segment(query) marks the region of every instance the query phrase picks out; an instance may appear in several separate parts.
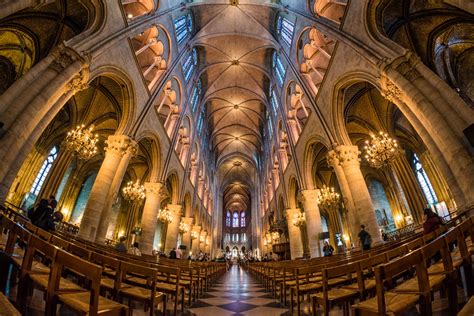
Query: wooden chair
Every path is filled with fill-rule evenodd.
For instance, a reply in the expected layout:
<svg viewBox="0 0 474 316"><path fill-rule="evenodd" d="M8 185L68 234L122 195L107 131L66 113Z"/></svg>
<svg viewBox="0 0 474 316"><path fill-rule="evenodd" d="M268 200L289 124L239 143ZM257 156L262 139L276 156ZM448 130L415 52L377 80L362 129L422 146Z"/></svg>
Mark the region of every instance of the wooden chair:
<svg viewBox="0 0 474 316"><path fill-rule="evenodd" d="M69 246L70 243L64 239L59 237L55 235L54 234L51 238L51 243L59 248L64 249L62 250L67 250Z"/></svg>
<svg viewBox="0 0 474 316"><path fill-rule="evenodd" d="M293 313L293 298L296 294L297 310L298 316L301 315L300 297L306 294L312 294L322 290L321 275L322 271L325 267L325 265L315 265L313 266L297 268L295 270L296 286L290 288L290 309Z"/></svg>
<svg viewBox="0 0 474 316"><path fill-rule="evenodd" d="M145 303L145 308L149 307L150 316L154 315L155 308L161 303L163 303L163 314L166 315L166 294L156 291L157 277L158 270L156 269L121 261L117 285L117 291L120 301L124 298L128 298L130 311L132 306L132 301L140 301ZM127 284L122 283L126 282L129 275L133 277L141 276L145 280L147 280L147 284L142 286Z"/></svg>
<svg viewBox="0 0 474 316"><path fill-rule="evenodd" d="M57 306L58 302L74 311L79 315L120 315L125 316L127 313L127 307L119 303L107 299L99 295L100 289L100 280L102 272L101 266L96 265L59 249L54 263L48 288L46 311L46 315L56 315ZM61 280L61 275L66 268L84 276L89 280L89 286L86 288L80 288L80 291L70 292L69 293L62 291L60 286Z"/></svg>
<svg viewBox="0 0 474 316"><path fill-rule="evenodd" d="M117 297L117 284L119 275L120 264L120 260L104 255L100 254L96 252L91 253L90 261L95 264L102 266L102 274L100 282L101 290L104 292L109 292L115 300Z"/></svg>
<svg viewBox="0 0 474 316"><path fill-rule="evenodd" d="M352 306L353 315L403 315L409 310L419 304L422 311L422 315L431 315L431 303L428 277L425 263L420 249L407 255L375 268L376 286L376 297L361 302ZM417 270L415 276L419 287L415 293L399 293L391 291L393 287L395 279L400 279L400 275L413 269Z"/></svg>
<svg viewBox="0 0 474 316"><path fill-rule="evenodd" d="M349 314L350 307L349 303L358 298L365 292L362 271L360 262L355 262L321 270L322 272L322 292L316 294L312 296L312 314L316 316L316 309L317 305L322 305L324 309L324 315L328 316L332 306L343 303L343 315L348 316ZM331 286L331 280L340 280L342 279L349 283L355 278L357 287L353 288Z"/></svg>
<svg viewBox="0 0 474 316"><path fill-rule="evenodd" d="M466 282L466 289L469 295L473 295L473 286L472 263L471 255L468 250L465 239L461 229L461 225L444 234L444 239L448 248L453 250L449 252L451 257L454 269L460 274L461 267L464 271L464 275Z"/></svg>
<svg viewBox="0 0 474 316"><path fill-rule="evenodd" d="M180 276L181 272L179 268L171 267L160 265L153 265L153 267L157 269L157 278L156 289L161 292L168 294L174 297L174 315L178 314L177 313L177 309L180 295L181 297L181 311L184 312L184 302L185 288L181 285L180 280Z"/></svg>

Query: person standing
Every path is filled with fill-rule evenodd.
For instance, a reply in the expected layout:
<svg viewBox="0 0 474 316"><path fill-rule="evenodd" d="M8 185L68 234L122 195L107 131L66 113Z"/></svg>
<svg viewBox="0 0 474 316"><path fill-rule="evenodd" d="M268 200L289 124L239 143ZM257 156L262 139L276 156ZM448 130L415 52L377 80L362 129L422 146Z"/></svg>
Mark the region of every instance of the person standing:
<svg viewBox="0 0 474 316"><path fill-rule="evenodd" d="M324 245L323 250L324 257L328 257L333 255L334 249L327 241L324 241Z"/></svg>
<svg viewBox="0 0 474 316"><path fill-rule="evenodd" d="M361 230L358 235L363 250L370 250L371 248L372 239L370 234L365 230L365 225L361 225Z"/></svg>
<svg viewBox="0 0 474 316"><path fill-rule="evenodd" d="M176 257L177 259L181 259L183 255L182 250L178 247L176 250Z"/></svg>
<svg viewBox="0 0 474 316"><path fill-rule="evenodd" d="M169 258L170 259L177 259L177 253L175 248L174 248L170 251Z"/></svg>

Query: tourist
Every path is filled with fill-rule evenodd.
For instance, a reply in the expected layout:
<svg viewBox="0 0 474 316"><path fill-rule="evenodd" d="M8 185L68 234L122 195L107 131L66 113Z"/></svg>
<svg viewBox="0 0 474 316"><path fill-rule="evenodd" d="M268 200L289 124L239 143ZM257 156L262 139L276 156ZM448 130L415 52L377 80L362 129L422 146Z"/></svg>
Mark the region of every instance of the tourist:
<svg viewBox="0 0 474 316"><path fill-rule="evenodd" d="M324 245L323 250L324 257L328 257L333 255L334 249L327 241L324 241Z"/></svg>
<svg viewBox="0 0 474 316"><path fill-rule="evenodd" d="M116 250L119 252L123 253L127 253L127 248L125 244L126 238L125 236L121 236L119 239L119 242L116 244L115 249Z"/></svg>
<svg viewBox="0 0 474 316"><path fill-rule="evenodd" d="M175 248L174 248L170 251L169 258L170 259L177 259L177 253Z"/></svg>
<svg viewBox="0 0 474 316"><path fill-rule="evenodd" d="M428 234L437 230L443 223L442 219L439 216L439 215L434 212L429 208L425 208L427 209L424 209L424 221L423 226L424 234Z"/></svg>
<svg viewBox="0 0 474 316"><path fill-rule="evenodd" d="M141 251L140 251L138 242L134 242L133 244L128 251L128 253L133 255L140 256L141 256Z"/></svg>
<svg viewBox="0 0 474 316"><path fill-rule="evenodd" d="M48 208L48 204L49 204L47 199L41 199L39 203L35 206L37 207L33 207L31 211L29 211L28 216L33 224L36 225L37 225L37 221L46 210Z"/></svg>
<svg viewBox="0 0 474 316"><path fill-rule="evenodd" d="M370 250L371 248L372 239L370 234L365 230L365 225L361 225L361 230L358 235L363 250Z"/></svg>
<svg viewBox="0 0 474 316"><path fill-rule="evenodd" d="M181 259L183 256L182 250L178 247L176 250L176 257L177 259Z"/></svg>

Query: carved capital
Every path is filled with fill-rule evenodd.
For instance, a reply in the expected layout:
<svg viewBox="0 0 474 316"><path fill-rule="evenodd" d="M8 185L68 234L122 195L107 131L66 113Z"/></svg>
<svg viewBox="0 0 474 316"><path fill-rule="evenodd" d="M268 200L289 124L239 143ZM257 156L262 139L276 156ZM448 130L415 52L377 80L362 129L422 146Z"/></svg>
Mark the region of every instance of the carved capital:
<svg viewBox="0 0 474 316"><path fill-rule="evenodd" d="M69 50L64 47L59 47L56 51L52 53L55 58L52 62L49 67L56 71L57 73L61 73L63 71L70 65L75 61L78 60L78 56L76 54Z"/></svg>
<svg viewBox="0 0 474 316"><path fill-rule="evenodd" d="M329 152L327 158L328 162L333 168L337 165L346 166L344 165L359 164L361 159L359 158L360 152L357 146L339 145Z"/></svg>
<svg viewBox="0 0 474 316"><path fill-rule="evenodd" d="M129 151L133 157L137 153L138 147L137 143L127 135L110 135L106 142L106 146L105 151L109 153L122 156Z"/></svg>
<svg viewBox="0 0 474 316"><path fill-rule="evenodd" d="M67 90L70 91L76 92L87 89L88 87L88 76L87 76L85 71L83 69L79 74L74 77L67 85Z"/></svg>
<svg viewBox="0 0 474 316"><path fill-rule="evenodd" d="M160 196L161 190L163 186L163 184L162 183L158 183L146 182L144 185L147 197L151 195L152 196Z"/></svg>
<svg viewBox="0 0 474 316"><path fill-rule="evenodd" d="M402 95L402 91L390 80L388 78L385 80L385 84L382 92L382 96L383 96L388 100L393 103L397 102L396 101L396 100L400 100Z"/></svg>

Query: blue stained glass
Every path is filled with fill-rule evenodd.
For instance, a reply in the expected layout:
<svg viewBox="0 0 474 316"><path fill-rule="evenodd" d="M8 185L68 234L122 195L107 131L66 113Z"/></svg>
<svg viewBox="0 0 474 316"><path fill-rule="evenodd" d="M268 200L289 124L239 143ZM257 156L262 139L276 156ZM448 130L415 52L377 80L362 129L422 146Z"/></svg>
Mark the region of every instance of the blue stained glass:
<svg viewBox="0 0 474 316"><path fill-rule="evenodd" d="M30 193L35 194L33 195L38 196L46 178L54 162L58 155L58 147L54 146L49 153L43 164L34 181L33 185L30 190Z"/></svg>
<svg viewBox="0 0 474 316"><path fill-rule="evenodd" d="M191 105L192 113L195 113L197 109L198 102L201 94L201 80L199 79L196 85L193 90L191 101Z"/></svg>
<svg viewBox="0 0 474 316"><path fill-rule="evenodd" d="M282 87L286 73L286 69L283 64L280 58L276 52L274 52L272 65L280 88Z"/></svg>
<svg viewBox="0 0 474 316"><path fill-rule="evenodd" d="M195 68L197 64L197 54L196 49L193 49L186 57L184 62L182 66L182 71L183 69L184 77L187 84L191 78Z"/></svg>
<svg viewBox="0 0 474 316"><path fill-rule="evenodd" d="M277 31L279 35L287 46L289 47L291 46L294 30L294 23L283 17L279 16L277 22Z"/></svg>
<svg viewBox="0 0 474 316"><path fill-rule="evenodd" d="M438 200L435 192L425 171L417 155L413 153L413 163L415 168L416 176L425 197L430 205L435 204L439 201Z"/></svg>

